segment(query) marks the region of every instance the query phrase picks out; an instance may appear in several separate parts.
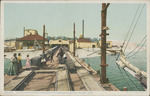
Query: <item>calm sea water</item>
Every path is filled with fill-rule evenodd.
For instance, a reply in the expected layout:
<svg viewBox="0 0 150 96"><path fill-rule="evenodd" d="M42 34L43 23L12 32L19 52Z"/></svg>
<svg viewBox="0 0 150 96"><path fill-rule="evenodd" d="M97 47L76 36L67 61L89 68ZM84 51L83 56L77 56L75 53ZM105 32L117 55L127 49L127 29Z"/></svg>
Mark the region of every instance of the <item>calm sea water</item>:
<svg viewBox="0 0 150 96"><path fill-rule="evenodd" d="M130 80L126 75L124 71L124 70L121 69L121 71L124 75L124 79L118 68L115 62L116 58L116 55L107 55L107 65L108 63L107 70L107 77L111 83L115 85L118 89L123 90L123 87L127 87L129 91L138 91L135 86L134 86ZM127 59L135 66L142 70L147 71L147 64L146 59L147 61L146 57L147 59L146 55L146 51L141 51L143 52L140 52L134 56L130 58ZM90 58L80 58L85 60L84 61L88 64L90 64L90 65L93 69L97 71L98 70L100 69L100 64L101 60L100 58L102 57L94 57ZM133 80L136 85L140 90L140 91L144 91L143 87L140 84L138 80L134 78L134 77L127 72L128 73L130 78ZM4 61L4 68L5 74L10 64L10 60L6 59ZM22 61L22 65L24 66L26 61L24 58Z"/></svg>
<svg viewBox="0 0 150 96"><path fill-rule="evenodd" d="M123 69L122 68L120 73L120 71L117 66L115 62L117 56L115 55L107 55L107 65L108 63L107 70L107 78L110 80L108 81L115 85L118 89L123 90L123 87L128 87L126 88L130 91L138 91L131 81L130 80L125 73ZM142 70L147 71L146 51L141 51L143 52L140 52L132 57L131 57L127 59L135 66ZM87 64L91 64L90 65L93 69L97 71L98 69L99 71L100 67L101 57L93 57L91 58L82 58ZM140 91L144 91L143 87L141 86L139 81L127 72L129 76L140 90ZM124 79L121 73L122 72L124 75Z"/></svg>

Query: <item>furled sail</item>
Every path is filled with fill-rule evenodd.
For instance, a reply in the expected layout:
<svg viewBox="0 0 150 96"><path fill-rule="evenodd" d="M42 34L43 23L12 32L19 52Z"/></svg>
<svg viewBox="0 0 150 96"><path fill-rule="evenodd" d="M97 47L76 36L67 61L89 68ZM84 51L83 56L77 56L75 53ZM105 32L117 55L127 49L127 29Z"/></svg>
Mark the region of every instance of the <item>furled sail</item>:
<svg viewBox="0 0 150 96"><path fill-rule="evenodd" d="M147 73L145 71L141 70L130 63L127 59L122 50L120 53L120 59L117 61L116 62L119 66L127 71L137 79L139 80L142 85L143 85L146 90L147 86Z"/></svg>
<svg viewBox="0 0 150 96"><path fill-rule="evenodd" d="M136 74L141 75L146 78L147 78L147 73L146 72L139 69L130 63L126 58L126 57L122 51L121 50L120 59L121 60L116 61L118 65L122 68L125 68L126 67L135 72Z"/></svg>

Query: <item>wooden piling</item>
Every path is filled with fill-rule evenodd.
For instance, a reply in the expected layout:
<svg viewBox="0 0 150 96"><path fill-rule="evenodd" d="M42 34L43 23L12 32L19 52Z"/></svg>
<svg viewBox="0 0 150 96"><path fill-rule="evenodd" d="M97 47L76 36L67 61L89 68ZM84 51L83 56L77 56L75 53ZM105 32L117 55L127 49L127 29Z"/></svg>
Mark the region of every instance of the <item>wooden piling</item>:
<svg viewBox="0 0 150 96"><path fill-rule="evenodd" d="M42 41L43 45L43 53L44 55L45 48L44 44L45 46L45 25L43 25L43 43Z"/></svg>
<svg viewBox="0 0 150 96"><path fill-rule="evenodd" d="M107 7L109 6L109 2L106 6L106 3L102 3L101 19L101 36L100 34L101 38L101 45L102 43L101 48L101 66L100 64L101 68L101 83L103 84L109 82L107 81L108 79L106 77L106 65L107 67L106 60L106 28L105 30L106 25L106 21Z"/></svg>
<svg viewBox="0 0 150 96"><path fill-rule="evenodd" d="M127 87L123 87L123 90L126 91L127 91Z"/></svg>
<svg viewBox="0 0 150 96"><path fill-rule="evenodd" d="M74 50L73 53L75 57L75 22L74 24L74 31L73 32L74 42L73 46L74 44L73 48L74 46Z"/></svg>

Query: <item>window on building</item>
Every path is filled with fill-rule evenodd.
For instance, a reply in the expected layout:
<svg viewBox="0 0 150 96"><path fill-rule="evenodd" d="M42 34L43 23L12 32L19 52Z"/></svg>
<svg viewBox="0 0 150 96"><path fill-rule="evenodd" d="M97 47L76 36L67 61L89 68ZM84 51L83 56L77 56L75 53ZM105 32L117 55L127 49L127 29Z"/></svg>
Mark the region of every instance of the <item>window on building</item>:
<svg viewBox="0 0 150 96"><path fill-rule="evenodd" d="M92 45L92 48L95 48L95 45Z"/></svg>
<svg viewBox="0 0 150 96"><path fill-rule="evenodd" d="M61 40L58 41L61 42Z"/></svg>
<svg viewBox="0 0 150 96"><path fill-rule="evenodd" d="M32 41L30 41L30 46L34 46L34 42Z"/></svg>

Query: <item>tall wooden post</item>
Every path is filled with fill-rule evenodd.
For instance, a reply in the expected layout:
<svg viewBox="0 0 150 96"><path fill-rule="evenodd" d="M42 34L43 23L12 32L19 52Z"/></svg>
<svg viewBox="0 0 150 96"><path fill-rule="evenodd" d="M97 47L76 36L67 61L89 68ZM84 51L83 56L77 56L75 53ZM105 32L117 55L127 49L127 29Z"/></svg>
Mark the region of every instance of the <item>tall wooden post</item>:
<svg viewBox="0 0 150 96"><path fill-rule="evenodd" d="M106 60L106 34L107 36L106 32L106 28L105 30L106 26L106 22L107 8L109 6L109 2L106 6L106 3L102 3L101 19L101 36L100 34L101 38L101 66L100 64L101 68L101 78L100 79L102 84L109 82L108 81L108 79L106 77L106 65L107 67Z"/></svg>
<svg viewBox="0 0 150 96"><path fill-rule="evenodd" d="M44 47L45 43L45 25L43 25L43 55L45 51L45 45Z"/></svg>
<svg viewBox="0 0 150 96"><path fill-rule="evenodd" d="M74 39L73 50L73 54L75 57L75 22L74 24L74 28L73 35Z"/></svg>

